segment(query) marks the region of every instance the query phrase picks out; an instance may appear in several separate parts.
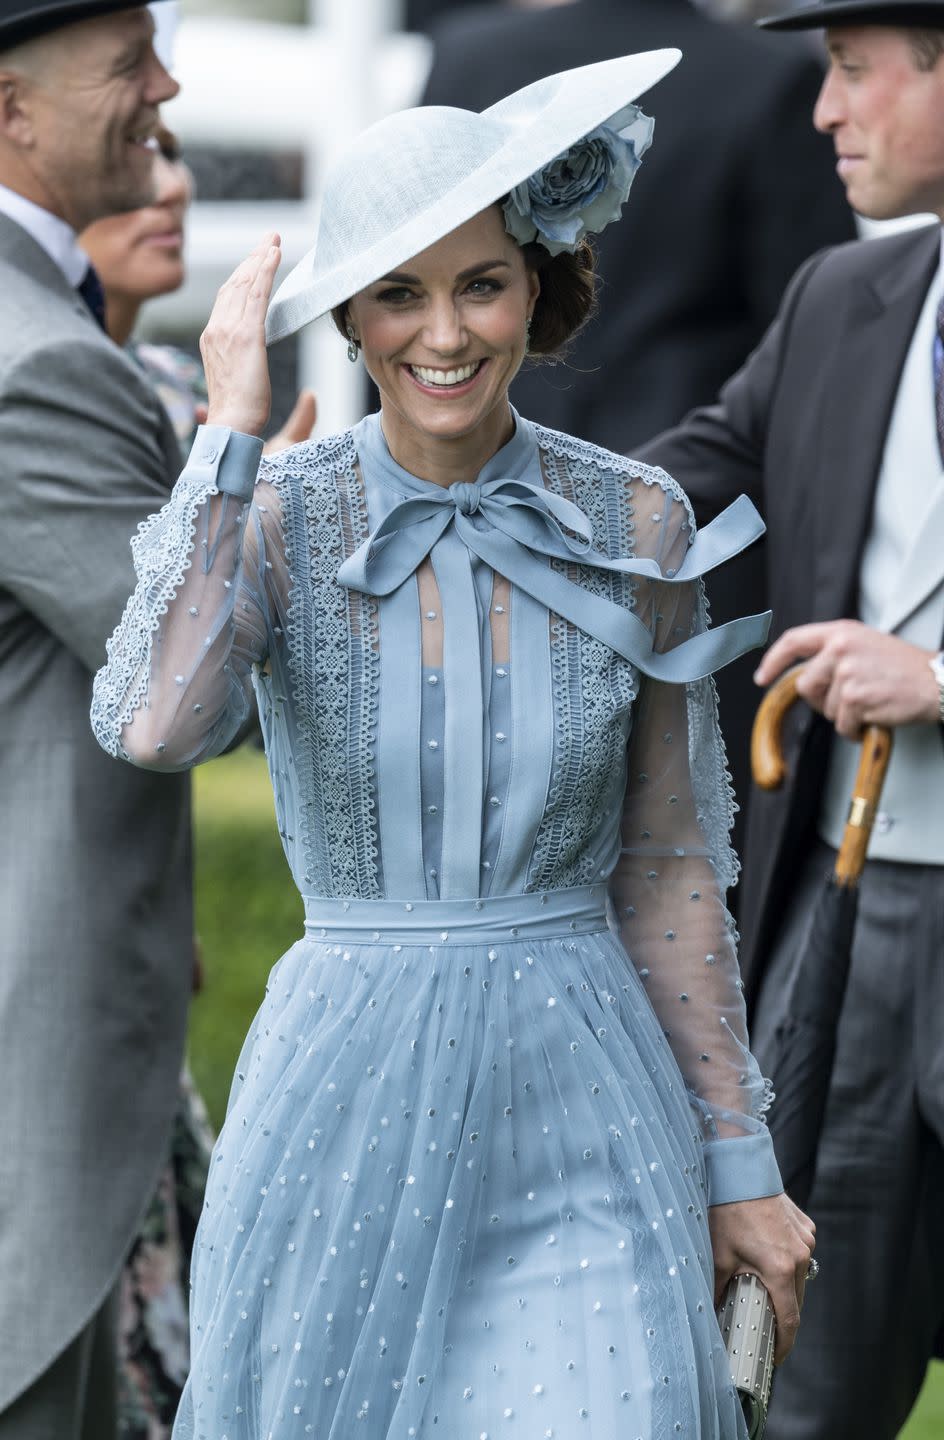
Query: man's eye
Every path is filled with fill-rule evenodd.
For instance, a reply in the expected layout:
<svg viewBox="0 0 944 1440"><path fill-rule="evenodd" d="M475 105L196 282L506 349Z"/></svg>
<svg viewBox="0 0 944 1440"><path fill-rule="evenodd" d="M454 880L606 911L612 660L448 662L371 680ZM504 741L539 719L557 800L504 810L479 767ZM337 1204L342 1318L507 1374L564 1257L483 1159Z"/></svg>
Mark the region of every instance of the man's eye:
<svg viewBox="0 0 944 1440"><path fill-rule="evenodd" d="M141 48L136 49L126 53L117 60L115 67L115 73L119 75L128 75L133 74L143 66L147 51Z"/></svg>

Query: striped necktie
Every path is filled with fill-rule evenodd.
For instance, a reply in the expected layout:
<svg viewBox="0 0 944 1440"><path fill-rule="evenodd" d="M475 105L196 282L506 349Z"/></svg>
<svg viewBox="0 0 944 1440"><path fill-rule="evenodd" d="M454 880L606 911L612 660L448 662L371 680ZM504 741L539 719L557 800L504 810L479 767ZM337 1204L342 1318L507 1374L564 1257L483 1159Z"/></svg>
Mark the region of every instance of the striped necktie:
<svg viewBox="0 0 944 1440"><path fill-rule="evenodd" d="M105 294L98 274L91 262L82 281L77 288L78 292L102 330L105 330ZM940 408L939 410L939 432L940 430Z"/></svg>

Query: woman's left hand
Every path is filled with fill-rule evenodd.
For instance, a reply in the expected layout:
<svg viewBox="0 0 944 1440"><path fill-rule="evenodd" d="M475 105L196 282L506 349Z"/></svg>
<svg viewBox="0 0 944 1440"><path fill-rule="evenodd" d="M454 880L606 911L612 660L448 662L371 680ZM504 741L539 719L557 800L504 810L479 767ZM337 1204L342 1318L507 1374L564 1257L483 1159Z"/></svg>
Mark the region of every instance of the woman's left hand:
<svg viewBox="0 0 944 1440"><path fill-rule="evenodd" d="M782 1364L795 1342L811 1258L815 1249L815 1224L784 1194L776 1196L715 1206L708 1211L715 1270L715 1302L716 1308L730 1279L740 1273L756 1274L769 1292L776 1315L775 1364Z"/></svg>

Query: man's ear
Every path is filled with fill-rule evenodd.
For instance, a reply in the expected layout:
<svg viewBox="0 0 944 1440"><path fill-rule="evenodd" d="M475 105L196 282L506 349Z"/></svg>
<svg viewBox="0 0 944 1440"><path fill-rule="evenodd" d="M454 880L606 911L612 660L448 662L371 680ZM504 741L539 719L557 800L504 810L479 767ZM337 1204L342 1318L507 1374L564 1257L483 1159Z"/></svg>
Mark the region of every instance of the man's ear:
<svg viewBox="0 0 944 1440"><path fill-rule="evenodd" d="M34 132L30 99L30 85L26 76L15 70L0 68L0 137L22 148L27 148L32 144Z"/></svg>

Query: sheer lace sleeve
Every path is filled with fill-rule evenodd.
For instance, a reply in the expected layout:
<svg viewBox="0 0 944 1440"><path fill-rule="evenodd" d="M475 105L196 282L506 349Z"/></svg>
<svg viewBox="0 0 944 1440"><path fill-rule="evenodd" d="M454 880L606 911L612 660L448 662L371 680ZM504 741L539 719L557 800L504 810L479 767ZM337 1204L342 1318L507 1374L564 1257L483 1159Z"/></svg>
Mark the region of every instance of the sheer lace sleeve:
<svg viewBox="0 0 944 1440"><path fill-rule="evenodd" d="M710 1204L777 1193L782 1189L764 1116L770 1097L749 1049L734 926L723 899L739 868L728 841L733 802L718 723L714 685L710 677L684 686L644 678L634 713L629 752L621 855L612 881L623 944L645 986L684 1077L705 1143ZM699 580L683 586L647 581L637 589L637 613L651 631L657 651L670 650L707 625L703 588ZM655 485L647 498L653 551L663 571L678 569L693 532L686 503L671 491L662 496Z"/></svg>
<svg viewBox="0 0 944 1440"><path fill-rule="evenodd" d="M277 494L263 479L254 488L262 443L215 427L203 427L168 504L144 523L131 544L138 584L108 645L108 661L95 679L91 722L100 744L109 752L150 768L183 769L220 753L240 731L252 707L251 667L265 663L273 632L284 616L288 586Z"/></svg>

